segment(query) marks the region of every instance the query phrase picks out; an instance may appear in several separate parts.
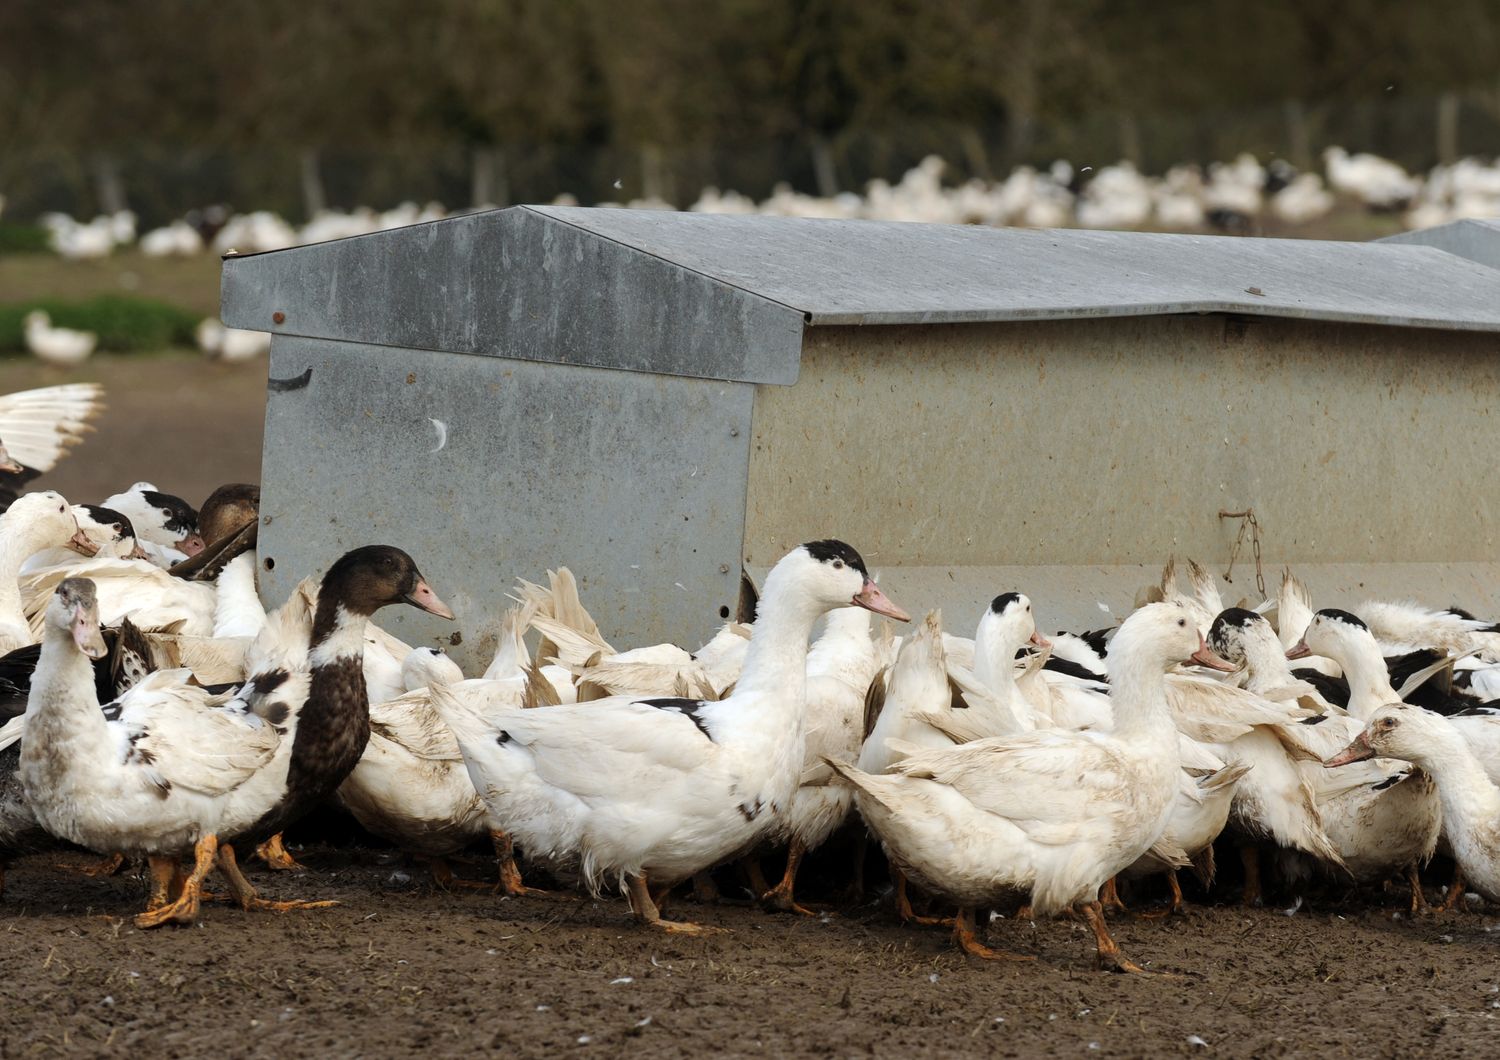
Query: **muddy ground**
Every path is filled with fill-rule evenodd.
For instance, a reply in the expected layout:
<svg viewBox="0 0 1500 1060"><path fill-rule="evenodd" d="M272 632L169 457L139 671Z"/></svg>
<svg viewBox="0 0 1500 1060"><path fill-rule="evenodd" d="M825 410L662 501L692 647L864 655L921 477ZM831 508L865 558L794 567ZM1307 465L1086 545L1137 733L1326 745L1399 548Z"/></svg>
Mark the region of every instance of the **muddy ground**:
<svg viewBox="0 0 1500 1060"><path fill-rule="evenodd" d="M374 846L316 845L299 852L310 872L257 876L270 896L338 898L336 910L256 916L211 906L196 928L140 933L129 924L145 893L136 878L89 879L55 867L59 857L32 857L12 870L0 916L0 1057L122 1055L193 1056L439 1056L486 1051L508 1056L615 1055L638 1049L651 1056L1050 1055L1358 1056L1451 1055L1489 1051L1500 1027L1500 918L1473 912L1413 920L1401 914L1401 895L1372 892L1311 900L1289 917L1290 896L1256 911L1225 904L1166 921L1118 921L1117 935L1129 955L1180 978L1112 977L1094 972L1089 932L1068 922L992 924L989 943L1037 957L1027 964L983 964L956 953L941 930L903 928L880 901L812 920L683 902L672 912L731 930L706 940L662 936L631 925L622 901L501 900L488 893L438 891L396 852ZM225 367L180 355L96 359L75 376L17 361L0 368L0 386L7 390L82 377L105 382L111 407L96 433L45 481L75 499L97 499L142 477L198 502L219 482L255 479L262 430L264 364ZM1231 870L1224 871L1223 901L1237 897ZM464 867L475 878L490 868L477 857Z"/></svg>
<svg viewBox="0 0 1500 1060"><path fill-rule="evenodd" d="M1026 964L987 964L960 955L941 930L900 927L881 901L810 919L680 901L674 913L730 930L706 939L673 938L632 925L620 900L500 899L488 893L443 892L395 851L314 845L298 852L309 872L256 876L270 896L338 898L339 908L286 914L251 914L210 906L197 928L139 932L128 921L144 896L136 878L91 879L57 869L58 857L33 857L12 871L0 922L6 973L0 981L0 1055L395 1056L499 1052L506 1056L611 1055L642 1048L651 1056L1162 1055L1372 1057L1477 1053L1493 1048L1500 1009L1499 919L1473 911L1428 918L1395 917L1401 897L1372 893L1297 910L1200 907L1180 919L1116 921L1118 940L1135 959L1178 977L1139 978L1096 973L1088 930L1066 922L993 922L988 941L1037 958ZM462 867L474 879L488 868L476 858Z"/></svg>

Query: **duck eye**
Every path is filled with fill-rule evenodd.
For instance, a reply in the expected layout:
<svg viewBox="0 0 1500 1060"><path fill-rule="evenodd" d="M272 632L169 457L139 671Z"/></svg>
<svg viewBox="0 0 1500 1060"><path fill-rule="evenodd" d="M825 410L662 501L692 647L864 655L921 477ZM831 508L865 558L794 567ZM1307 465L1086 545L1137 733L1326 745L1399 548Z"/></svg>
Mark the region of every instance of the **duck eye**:
<svg viewBox="0 0 1500 1060"><path fill-rule="evenodd" d="M835 559L832 565L834 569L838 570L842 570L845 566L842 560Z"/></svg>
<svg viewBox="0 0 1500 1060"><path fill-rule="evenodd" d="M1185 619L1179 619L1177 623L1178 627L1185 627Z"/></svg>

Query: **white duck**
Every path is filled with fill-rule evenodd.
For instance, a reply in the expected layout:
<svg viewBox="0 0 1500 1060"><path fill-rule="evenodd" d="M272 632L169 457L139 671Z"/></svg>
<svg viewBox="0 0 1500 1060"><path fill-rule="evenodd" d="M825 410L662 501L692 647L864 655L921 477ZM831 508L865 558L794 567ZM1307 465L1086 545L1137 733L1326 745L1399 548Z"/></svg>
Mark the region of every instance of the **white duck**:
<svg viewBox="0 0 1500 1060"><path fill-rule="evenodd" d="M620 878L637 920L672 931L699 934L701 926L663 921L647 885L667 886L744 852L777 828L794 795L802 772L808 640L816 621L829 610L853 604L905 621L906 617L871 581L859 553L840 541L819 541L800 546L777 563L766 580L755 631L734 693L719 701L615 698L528 710L508 709L484 719L452 708L444 689L434 689L434 700L459 739L471 777L498 824L543 858L578 854L585 878L596 888L605 877Z"/></svg>
<svg viewBox="0 0 1500 1060"><path fill-rule="evenodd" d="M0 517L0 654L36 642L25 616L21 587L18 580L22 566L31 555L44 550L68 546L85 555L93 554L97 547L81 531L71 508L59 493L49 491L24 495L17 499Z"/></svg>
<svg viewBox="0 0 1500 1060"><path fill-rule="evenodd" d="M1350 745L1325 763L1330 768L1378 757L1408 761L1435 779L1442 810L1444 833L1464 880L1487 900L1500 902L1500 792L1459 733L1441 716L1413 706L1393 702L1377 709Z"/></svg>
<svg viewBox="0 0 1500 1060"><path fill-rule="evenodd" d="M1413 912L1423 904L1416 866L1431 858L1441 833L1441 811L1433 779L1420 769L1398 770L1393 763L1376 760L1361 772L1335 774L1314 766L1308 775L1318 793L1318 802L1326 833L1338 849L1348 871L1358 880L1382 879L1395 872L1404 872L1412 891ZM1347 716L1330 716L1326 722L1306 726L1301 740L1319 757L1328 757L1342 749L1381 706L1401 700L1391 684L1385 661L1374 638L1362 620L1344 610L1324 609L1315 613L1301 640L1286 654L1292 660L1314 654L1331 659L1340 666L1351 690Z"/></svg>
<svg viewBox="0 0 1500 1060"><path fill-rule="evenodd" d="M54 835L104 854L120 853L149 857L153 879L151 906L134 921L141 929L171 922L192 923L198 912L201 883L213 864L218 826L230 795L270 762L280 741L274 728L260 719L222 706L227 698L213 699L204 689L186 684L186 671L154 673L106 710L101 710L95 689L92 661L105 653L92 584L84 578L62 581L48 607L41 656L33 678L20 757L20 777L27 801L40 824ZM180 855L191 848L195 866L175 901L167 893Z"/></svg>
<svg viewBox="0 0 1500 1060"><path fill-rule="evenodd" d="M28 350L43 362L63 367L74 367L86 361L94 351L98 342L96 333L81 330L52 326L50 315L44 310L38 309L27 313L24 319L24 335Z"/></svg>
<svg viewBox="0 0 1500 1060"><path fill-rule="evenodd" d="M198 528L198 512L182 498L162 492L149 482L137 482L127 490L109 497L103 502L103 506L120 512L130 518L144 549L158 566L167 567L202 551L205 545Z"/></svg>
<svg viewBox="0 0 1500 1060"><path fill-rule="evenodd" d="M845 758L854 756L862 741L866 695L879 667L879 657L870 633L870 611L859 607L839 608L828 615L824 630L808 652L805 727L806 740L802 779L785 813L784 827L788 840L786 868L782 880L761 898L762 904L775 910L809 915L813 912L797 904L794 896L795 878L803 855L820 847L846 819L852 806L852 790L845 784L828 782L832 775L823 762L823 756Z"/></svg>
<svg viewBox="0 0 1500 1060"><path fill-rule="evenodd" d="M1095 934L1100 966L1127 971L1143 971L1123 957L1107 930L1097 899L1100 886L1157 844L1168 822L1181 780L1176 733L1166 702L1165 673L1171 666L1189 659L1227 671L1230 665L1210 655L1185 607L1163 603L1144 606L1127 619L1112 642L1111 657L1115 727L1111 733L1044 731L973 742L944 750L914 750L886 776L874 776L842 763L829 763L858 787L860 810L900 869L927 889L952 899L960 908L954 933L966 952L993 959L1005 956L977 942L973 910L1028 889L1034 911L1047 916L1079 903Z"/></svg>

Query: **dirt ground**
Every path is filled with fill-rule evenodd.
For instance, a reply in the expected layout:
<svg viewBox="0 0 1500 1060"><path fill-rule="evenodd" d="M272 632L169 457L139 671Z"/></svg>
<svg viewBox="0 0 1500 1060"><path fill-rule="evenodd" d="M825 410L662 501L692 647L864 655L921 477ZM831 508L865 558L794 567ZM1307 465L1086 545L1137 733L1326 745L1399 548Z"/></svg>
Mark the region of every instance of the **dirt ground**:
<svg viewBox="0 0 1500 1060"><path fill-rule="evenodd" d="M66 371L21 358L0 360L0 393L70 382L94 381L104 385L106 410L95 422L96 430L66 455L53 471L37 481L35 488L54 488L74 503L96 503L140 480L151 481L163 491L180 495L197 507L216 486L229 482L258 482L264 421L266 361L232 365L217 364L188 351L140 355L97 355L78 370Z"/></svg>
<svg viewBox="0 0 1500 1060"><path fill-rule="evenodd" d="M668 937L633 926L621 901L503 900L488 893L440 891L395 851L372 846L316 845L299 852L310 872L257 876L269 896L336 898L335 910L252 916L214 905L196 928L140 933L128 921L144 900L143 884L131 875L95 880L57 869L58 856L34 856L13 869L0 908L0 1056L443 1056L484 1050L509 1056L618 1055L629 1048L654 1056L929 1056L1154 1055L1374 1057L1476 1053L1493 1048L1500 1011L1500 918L1473 912L1412 920L1395 893L1313 899L1287 916L1290 898L1250 911L1227 903L1166 921L1118 920L1117 937L1131 957L1178 978L1114 977L1094 972L1089 932L1069 922L993 922L989 943L1038 958L1026 964L985 964L960 955L942 930L900 927L880 901L809 920L730 906L679 905L673 913L732 930L705 940ZM96 377L108 387L110 408L94 435L44 482L79 500L97 499L142 477L198 503L220 481L256 480L262 427L264 364L218 367L188 355L98 359L69 377L22 362L0 363L0 388ZM463 867L472 879L491 869L477 857Z"/></svg>
<svg viewBox="0 0 1500 1060"><path fill-rule="evenodd" d="M1376 1057L1476 1053L1493 1047L1500 993L1494 918L1471 912L1425 919L1393 918L1395 895L1300 910L1207 908L1167 921L1118 920L1117 934L1128 954L1178 978L1114 976L1094 972L1088 930L1068 922L993 922L990 942L1037 958L1031 963L986 964L958 954L942 930L900 927L880 902L811 920L683 901L676 913L731 930L704 940L667 936L633 926L620 900L500 899L488 893L440 891L394 851L319 846L302 850L309 872L258 876L268 895L339 899L339 908L286 914L251 914L210 906L197 928L139 932L129 922L145 891L130 875L94 880L57 869L57 857L33 857L12 871L1 918L7 974L0 981L0 1055L406 1056L498 1051L508 1056L613 1055L639 1048L654 1056L920 1056L1161 1055ZM463 868L475 879L486 869L477 859Z"/></svg>

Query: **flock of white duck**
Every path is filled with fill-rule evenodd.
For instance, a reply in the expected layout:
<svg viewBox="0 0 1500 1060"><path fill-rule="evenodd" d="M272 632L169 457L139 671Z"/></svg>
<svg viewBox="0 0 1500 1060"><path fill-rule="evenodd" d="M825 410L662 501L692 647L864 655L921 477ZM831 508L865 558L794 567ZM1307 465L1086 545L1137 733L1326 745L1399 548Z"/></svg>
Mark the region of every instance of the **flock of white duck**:
<svg viewBox="0 0 1500 1060"><path fill-rule="evenodd" d="M0 687L11 717L0 730L0 862L65 843L149 866L150 898L136 925L193 924L211 871L243 908L287 910L329 903L263 900L239 868L239 854L255 848L272 864L291 865L279 835L326 800L338 800L365 829L430 862L439 882L454 882L445 859L476 841L493 841L505 893L527 895L514 855L595 892L619 887L638 922L678 934L713 930L660 913L674 886L773 845L787 848L780 884L756 886L767 908L806 913L793 894L799 864L857 812L887 852L901 916L913 919L910 887L951 911L957 944L976 957L1025 960L985 945L983 911L1026 903L1025 917L1074 914L1093 928L1101 968L1142 972L1113 942L1103 913L1120 879L1165 874L1178 909L1180 867L1212 879L1214 840L1231 835L1246 864L1246 900L1257 901L1264 857L1292 884L1313 873L1348 882L1405 877L1421 901L1417 867L1444 845L1460 870L1449 902L1468 888L1500 901L1500 717L1487 703L1500 685L1500 631L1460 611L1375 602L1360 611L1316 610L1294 576L1255 609L1223 606L1216 580L1193 563L1185 593L1172 566L1117 629L1042 637L1033 601L1017 591L995 596L968 637L947 631L934 611L901 636L874 616L909 622L849 544L827 539L795 547L766 576L751 623L727 623L696 653L668 644L616 651L589 615L568 570L549 571L547 586L520 582L488 669L472 679L436 648L407 646L372 621L379 608L402 603L453 618L408 554L385 544L351 550L267 612L255 583L258 489L223 486L199 510L140 482L95 506L72 506L55 492L22 493L0 517ZM3 470L23 484L77 438L100 396L85 385L0 398Z"/></svg>
<svg viewBox="0 0 1500 1060"><path fill-rule="evenodd" d="M1368 210L1396 214L1412 229L1464 218L1500 216L1500 162L1471 157L1414 174L1388 158L1331 146L1323 154L1322 172L1300 171L1284 160L1261 161L1247 152L1228 162L1176 165L1160 176L1144 175L1129 160L1096 167L1059 160L1046 167L1019 166L1000 179L944 184L945 161L931 155L894 182L872 179L863 190L826 197L803 194L782 183L765 201L710 186L688 207L689 211L1042 227L1133 228L1148 226L1165 230L1244 229L1263 216L1293 226L1314 221L1333 212L1340 198ZM70 259L97 259L133 244L149 258L268 251L375 232L447 217L449 211L439 203L404 202L390 209L322 210L299 227L269 210L232 214L220 206L200 210L137 237L137 216L128 210L83 221L55 212L41 218L56 252ZM671 210L660 198L597 204ZM555 203L577 205L576 197L563 193Z"/></svg>

